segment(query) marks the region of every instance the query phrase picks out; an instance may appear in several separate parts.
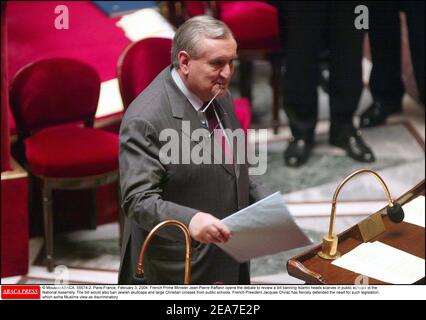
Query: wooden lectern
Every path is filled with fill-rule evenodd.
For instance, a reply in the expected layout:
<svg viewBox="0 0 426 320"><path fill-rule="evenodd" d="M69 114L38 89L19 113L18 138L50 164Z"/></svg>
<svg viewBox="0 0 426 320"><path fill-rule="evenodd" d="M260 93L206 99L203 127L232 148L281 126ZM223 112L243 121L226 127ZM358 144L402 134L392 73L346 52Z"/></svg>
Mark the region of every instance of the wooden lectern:
<svg viewBox="0 0 426 320"><path fill-rule="evenodd" d="M317 254L322 248L321 244L312 249L288 260L287 265L288 273L292 276L305 281L309 284L357 284L356 280L360 275L348 270L332 265L332 260L321 259ZM425 229L419 226L404 222L396 224L390 221L389 216L383 216L383 221L386 229L384 232L369 240L369 242L379 241L424 259L425 257ZM360 244L364 242L358 224L337 235L339 240L338 249L342 255L350 251ZM401 206L420 195L425 195L425 180L424 180L396 200ZM369 277L368 284L386 284L386 283ZM386 207L378 211L381 215L386 212ZM415 283L425 283L425 277Z"/></svg>

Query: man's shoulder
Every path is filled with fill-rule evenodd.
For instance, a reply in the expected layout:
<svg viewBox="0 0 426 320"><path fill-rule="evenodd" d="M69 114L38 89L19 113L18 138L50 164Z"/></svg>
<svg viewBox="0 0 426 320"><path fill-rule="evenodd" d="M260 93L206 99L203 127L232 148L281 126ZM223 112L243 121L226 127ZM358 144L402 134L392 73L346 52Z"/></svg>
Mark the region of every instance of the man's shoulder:
<svg viewBox="0 0 426 320"><path fill-rule="evenodd" d="M129 106L126 111L123 118L123 122L129 121L132 119L144 119L149 122L155 122L163 117L167 114L170 114L170 104L167 92L167 76L166 72L171 72L166 68L152 81L150 85L141 92Z"/></svg>

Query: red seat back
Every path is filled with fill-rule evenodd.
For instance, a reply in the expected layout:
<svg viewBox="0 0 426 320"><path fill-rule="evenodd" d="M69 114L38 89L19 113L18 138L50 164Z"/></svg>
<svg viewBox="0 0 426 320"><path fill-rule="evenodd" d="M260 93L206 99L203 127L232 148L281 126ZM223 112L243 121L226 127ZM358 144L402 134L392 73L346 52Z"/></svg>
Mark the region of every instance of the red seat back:
<svg viewBox="0 0 426 320"><path fill-rule="evenodd" d="M161 71L171 63L171 56L172 40L164 38L147 38L134 43L127 47L120 57L118 64L118 77L120 90L125 110L130 104L155 78Z"/></svg>
<svg viewBox="0 0 426 320"><path fill-rule="evenodd" d="M185 8L187 13L188 17L192 17L206 14L207 9L209 5L206 1L184 1Z"/></svg>
<svg viewBox="0 0 426 320"><path fill-rule="evenodd" d="M31 132L51 126L83 121L87 124L93 123L99 97L100 85L100 79L95 69L85 63L69 58L51 58L37 61L25 66L17 72L11 84L10 91L10 104L16 123L17 132Z"/></svg>
<svg viewBox="0 0 426 320"><path fill-rule="evenodd" d="M232 31L240 49L259 49L278 50L280 47L280 36L278 10L271 5L262 1L216 1L220 18Z"/></svg>
<svg viewBox="0 0 426 320"><path fill-rule="evenodd" d="M264 1L184 1L186 14L190 18L194 16L212 13L216 18L221 20L229 27L237 41L239 49L250 50L264 50L273 51L280 50L281 44L278 9Z"/></svg>

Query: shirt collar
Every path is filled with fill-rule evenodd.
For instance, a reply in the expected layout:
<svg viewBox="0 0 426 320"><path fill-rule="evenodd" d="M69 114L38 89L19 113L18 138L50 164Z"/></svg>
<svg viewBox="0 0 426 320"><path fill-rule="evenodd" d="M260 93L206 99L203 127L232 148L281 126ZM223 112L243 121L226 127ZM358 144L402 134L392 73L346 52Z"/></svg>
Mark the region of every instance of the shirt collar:
<svg viewBox="0 0 426 320"><path fill-rule="evenodd" d="M203 101L197 96L188 89L182 80L180 76L175 68L172 68L171 75L173 79L177 86L182 92L192 105L197 112L203 105Z"/></svg>

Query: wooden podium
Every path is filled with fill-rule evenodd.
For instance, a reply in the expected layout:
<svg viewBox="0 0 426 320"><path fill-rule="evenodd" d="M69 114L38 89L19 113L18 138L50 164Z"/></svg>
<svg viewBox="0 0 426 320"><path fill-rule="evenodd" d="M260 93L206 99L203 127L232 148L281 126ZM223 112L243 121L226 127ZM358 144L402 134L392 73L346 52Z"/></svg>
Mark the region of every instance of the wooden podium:
<svg viewBox="0 0 426 320"><path fill-rule="evenodd" d="M331 264L332 260L327 260L320 258L317 254L321 249L321 244L306 252L288 260L287 265L288 273L292 276L305 281L309 284L356 284L356 279L359 275L349 270L341 268ZM424 259L425 257L425 229L419 226L403 222L398 224L391 222L388 216L383 216L383 221L386 228L384 232L373 238L368 242L379 241ZM338 249L342 255L350 251L363 242L359 228L357 224L338 235L339 240ZM425 195L425 179L395 201L402 205L410 201L420 195ZM386 284L386 283L369 277L368 284ZM425 278L421 278L416 284L425 282ZM384 215L386 207L378 211Z"/></svg>

